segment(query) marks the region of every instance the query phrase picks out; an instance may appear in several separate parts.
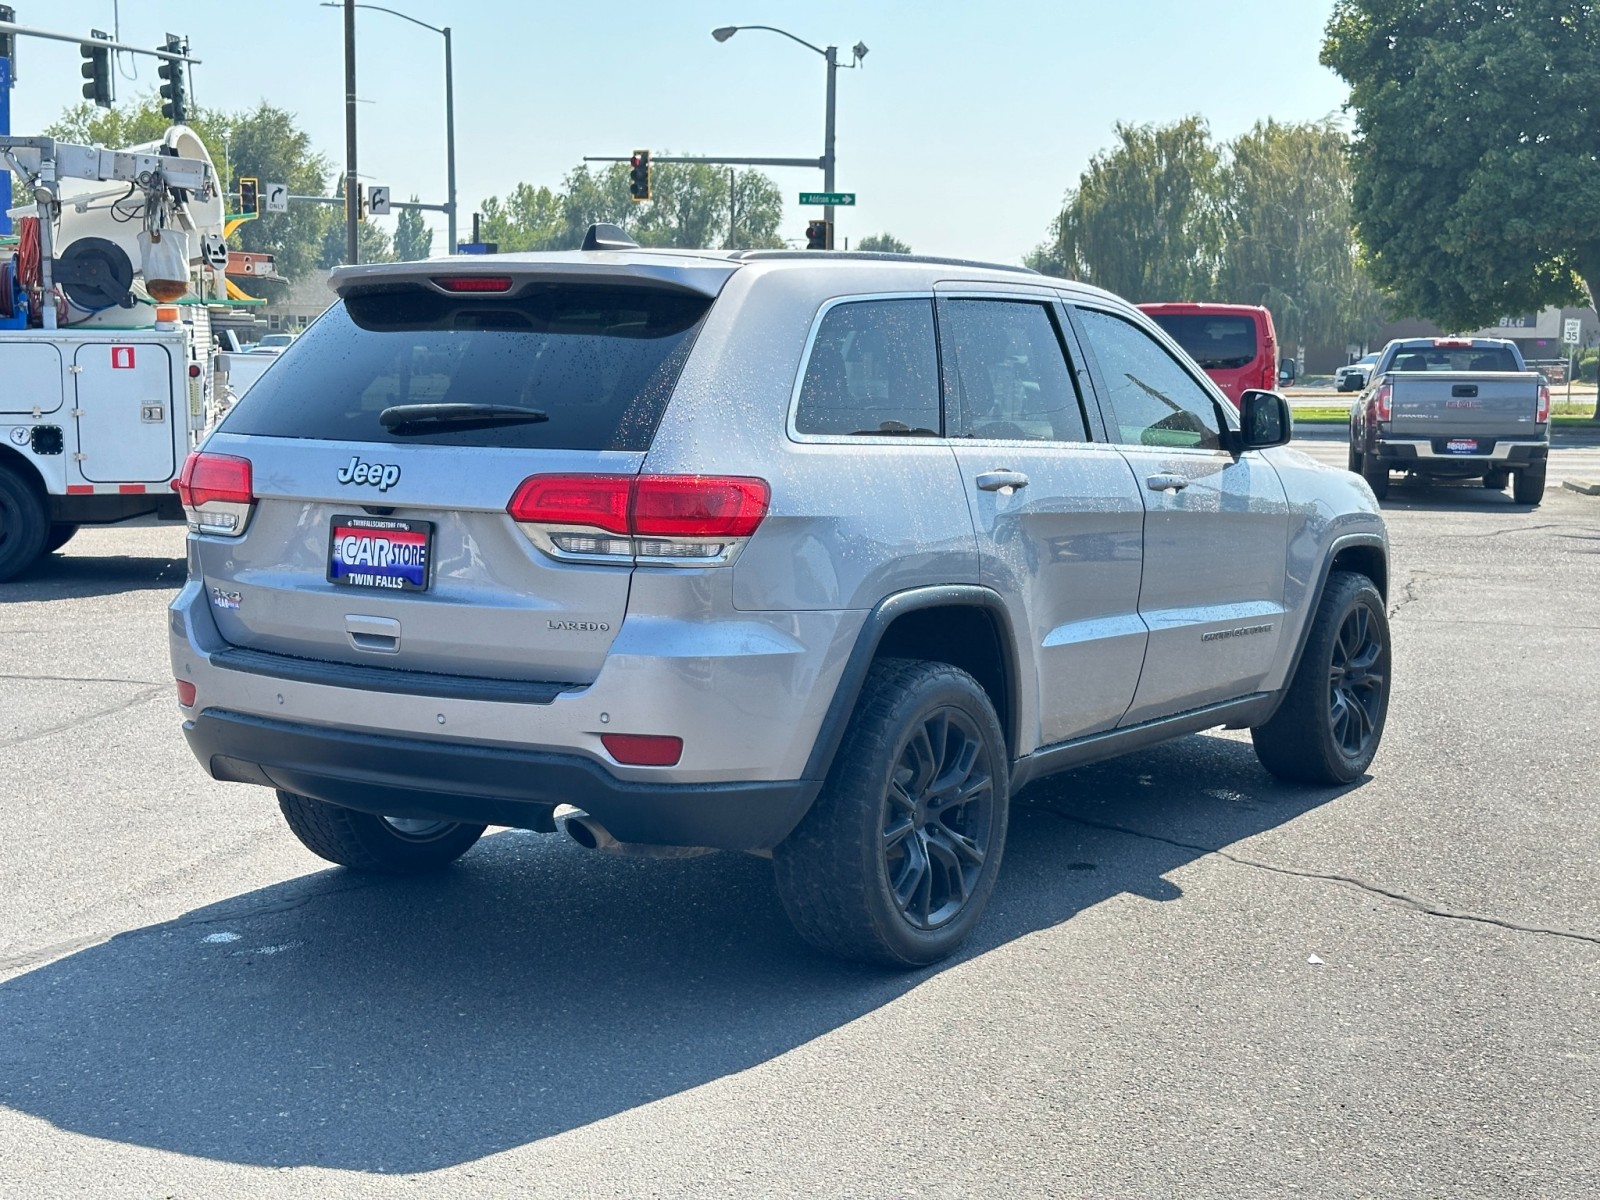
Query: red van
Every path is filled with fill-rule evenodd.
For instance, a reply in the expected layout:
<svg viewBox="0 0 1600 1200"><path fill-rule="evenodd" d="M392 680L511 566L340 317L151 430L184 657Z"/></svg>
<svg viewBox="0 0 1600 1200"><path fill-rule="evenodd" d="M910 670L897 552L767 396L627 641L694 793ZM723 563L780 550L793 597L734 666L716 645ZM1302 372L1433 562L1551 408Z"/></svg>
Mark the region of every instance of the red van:
<svg viewBox="0 0 1600 1200"><path fill-rule="evenodd" d="M1236 406L1246 389L1276 390L1278 383L1278 346L1271 314L1265 307L1212 303L1158 303L1138 306L1193 358Z"/></svg>

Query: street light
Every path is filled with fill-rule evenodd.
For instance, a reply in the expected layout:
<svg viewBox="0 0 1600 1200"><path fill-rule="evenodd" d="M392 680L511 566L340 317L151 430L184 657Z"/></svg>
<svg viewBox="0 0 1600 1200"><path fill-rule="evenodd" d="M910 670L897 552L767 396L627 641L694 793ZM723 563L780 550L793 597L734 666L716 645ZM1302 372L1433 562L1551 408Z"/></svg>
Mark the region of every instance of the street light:
<svg viewBox="0 0 1600 1200"><path fill-rule="evenodd" d="M441 35L444 40L447 140L447 189L448 253L455 253L457 242L457 204L455 148L453 110L453 76L451 27L436 27L401 12L375 4L357 3L353 7L384 12ZM322 7L343 8L345 4L330 0L324 0Z"/></svg>
<svg viewBox="0 0 1600 1200"><path fill-rule="evenodd" d="M721 44L741 30L763 30L779 34L824 57L827 64L827 77L825 123L825 143L823 159L824 179L824 191L831 193L835 186L835 110L836 73L840 66L857 67L868 53L868 47L859 41L852 47L853 59L849 64L838 63L838 50L836 46L819 47L779 28L763 25L732 26L720 27L712 31L713 38ZM834 208L831 204L824 207L824 220L832 224L834 217Z"/></svg>

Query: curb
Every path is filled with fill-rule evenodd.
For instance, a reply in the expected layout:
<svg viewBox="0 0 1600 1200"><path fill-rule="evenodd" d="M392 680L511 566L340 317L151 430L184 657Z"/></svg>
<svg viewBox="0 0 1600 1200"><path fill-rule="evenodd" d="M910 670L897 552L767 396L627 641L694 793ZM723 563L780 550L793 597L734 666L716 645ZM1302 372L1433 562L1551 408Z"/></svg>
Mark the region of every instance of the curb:
<svg viewBox="0 0 1600 1200"><path fill-rule="evenodd" d="M1600 495L1600 482L1585 480L1566 480L1562 482L1564 488L1580 494L1595 496Z"/></svg>

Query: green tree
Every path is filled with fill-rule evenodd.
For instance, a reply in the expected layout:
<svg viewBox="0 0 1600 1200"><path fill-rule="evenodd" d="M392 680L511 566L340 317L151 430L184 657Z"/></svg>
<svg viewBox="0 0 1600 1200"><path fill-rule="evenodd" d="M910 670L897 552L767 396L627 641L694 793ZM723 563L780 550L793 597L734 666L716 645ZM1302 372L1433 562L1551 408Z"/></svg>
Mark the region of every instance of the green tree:
<svg viewBox="0 0 1600 1200"><path fill-rule="evenodd" d="M1106 288L1136 302L1195 300L1210 297L1221 255L1220 197L1221 183L1220 159L1203 118L1192 116L1164 126L1116 124L1117 146L1096 155L1071 191L1047 241L1026 258L1029 266Z"/></svg>
<svg viewBox="0 0 1600 1200"><path fill-rule="evenodd" d="M1576 302L1586 289L1590 303L1600 300L1600 59L1600 14L1593 3L1578 0L1338 0L1328 23L1320 60L1349 82L1357 132L1354 147L1353 213L1374 282L1394 295L1400 309L1458 329L1489 325L1502 315Z"/></svg>
<svg viewBox="0 0 1600 1200"><path fill-rule="evenodd" d="M236 113L193 107L187 122L207 147L225 190L236 199L228 207L235 208L239 177L254 177L263 184L282 181L296 195L326 195L330 164L324 156L313 152L309 138L298 126L292 114L264 102L252 110ZM282 214L267 214L241 225L230 240L234 248L274 254L279 273L292 279L316 267L330 217L324 206L301 202ZM132 103L106 111L86 102L69 108L45 133L69 141L118 148L159 140L170 124L160 112L160 97L152 93Z"/></svg>
<svg viewBox="0 0 1600 1200"><path fill-rule="evenodd" d="M491 195L479 206L482 237L497 243L502 251L577 249L592 223L616 224L643 246L691 248L729 247L730 233L740 247L780 247L783 243L777 232L782 216L782 196L772 179L754 169L733 173L731 184L728 169L709 164L663 164L652 168L652 201L636 204L628 193L629 167L619 162L596 171L582 164L567 174L560 191L521 182L505 199Z"/></svg>
<svg viewBox="0 0 1600 1200"><path fill-rule="evenodd" d="M1363 271L1351 227L1348 137L1331 121L1285 125L1269 119L1230 143L1222 175L1221 223L1223 247L1214 295L1232 302L1262 305L1269 309L1285 349L1308 344L1366 343L1384 319L1384 302Z"/></svg>
<svg viewBox="0 0 1600 1200"><path fill-rule="evenodd" d="M418 261L430 257L434 233L427 225L420 211L412 209L402 209L397 219L393 243L394 258L398 261ZM417 202L419 197L412 195L411 202Z"/></svg>
<svg viewBox="0 0 1600 1200"><path fill-rule="evenodd" d="M862 251L908 255L912 253L911 247L887 232L864 237L859 240L855 248Z"/></svg>

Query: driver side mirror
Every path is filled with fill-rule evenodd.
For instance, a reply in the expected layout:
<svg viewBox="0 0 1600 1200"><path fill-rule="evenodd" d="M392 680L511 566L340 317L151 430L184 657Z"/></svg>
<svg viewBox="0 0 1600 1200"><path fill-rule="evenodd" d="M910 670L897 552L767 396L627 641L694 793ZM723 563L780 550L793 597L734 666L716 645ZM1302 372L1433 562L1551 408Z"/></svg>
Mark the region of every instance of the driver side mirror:
<svg viewBox="0 0 1600 1200"><path fill-rule="evenodd" d="M1291 410L1287 401L1279 393L1251 388L1244 392L1240 400L1240 428L1239 442L1241 450L1261 449L1285 444L1291 440L1293 423Z"/></svg>

